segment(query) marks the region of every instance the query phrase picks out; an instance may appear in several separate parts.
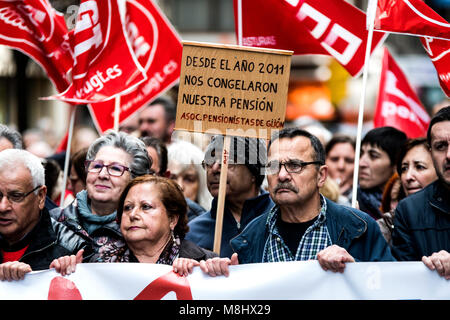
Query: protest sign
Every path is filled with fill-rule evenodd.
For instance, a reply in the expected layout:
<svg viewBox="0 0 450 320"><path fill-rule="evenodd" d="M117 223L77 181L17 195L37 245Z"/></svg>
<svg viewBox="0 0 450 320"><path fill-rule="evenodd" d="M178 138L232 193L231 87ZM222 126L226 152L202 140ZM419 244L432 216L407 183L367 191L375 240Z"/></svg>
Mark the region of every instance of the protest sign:
<svg viewBox="0 0 450 320"><path fill-rule="evenodd" d="M183 50L175 129L194 132L220 134L225 136L222 154L214 245L214 251L219 254L222 231L222 227L230 143L230 136L239 136L269 139L272 132L283 128L284 124L290 69L291 51L286 51L270 49L260 49L237 46L212 44L193 42L183 42Z"/></svg>
<svg viewBox="0 0 450 320"><path fill-rule="evenodd" d="M367 262L347 263L344 273L334 273L330 271L324 271L316 260L303 261L249 264L230 266L230 276L211 277L203 273L199 267L195 267L193 273L184 278L172 272L172 266L159 264L137 263L85 263L77 265L76 271L68 276L62 277L53 270L33 272L26 275L24 280L8 282L0 281L0 300L41 300L54 299L77 300L232 300L348 300L450 299L450 282L436 272L430 270L421 262ZM185 309L178 309L179 315L187 314Z"/></svg>
<svg viewBox="0 0 450 320"><path fill-rule="evenodd" d="M183 50L175 129L197 132L250 137L269 138L272 131L283 128L286 108L290 69L291 51L251 48L238 46L210 44L194 42L183 42Z"/></svg>

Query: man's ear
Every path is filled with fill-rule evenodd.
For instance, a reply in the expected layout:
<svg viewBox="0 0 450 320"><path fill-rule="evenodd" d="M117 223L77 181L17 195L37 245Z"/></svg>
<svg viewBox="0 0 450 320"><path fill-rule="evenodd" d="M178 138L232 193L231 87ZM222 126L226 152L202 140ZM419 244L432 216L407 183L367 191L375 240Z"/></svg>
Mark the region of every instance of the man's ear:
<svg viewBox="0 0 450 320"><path fill-rule="evenodd" d="M174 131L175 125L175 121L170 121L167 125L167 132L169 135L173 135L172 134Z"/></svg>
<svg viewBox="0 0 450 320"><path fill-rule="evenodd" d="M39 190L38 193L39 205L39 209L42 210L44 208L45 204L46 197L47 193L47 188L44 184Z"/></svg>
<svg viewBox="0 0 450 320"><path fill-rule="evenodd" d="M321 165L319 169L317 174L318 180L318 186L320 189L324 185L328 175L328 166L326 165Z"/></svg>

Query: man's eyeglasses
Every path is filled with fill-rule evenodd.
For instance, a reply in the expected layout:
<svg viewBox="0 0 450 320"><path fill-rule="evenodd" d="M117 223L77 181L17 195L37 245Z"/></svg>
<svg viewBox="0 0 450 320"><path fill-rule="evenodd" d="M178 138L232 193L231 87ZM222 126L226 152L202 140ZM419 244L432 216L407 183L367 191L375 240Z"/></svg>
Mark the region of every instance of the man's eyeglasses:
<svg viewBox="0 0 450 320"><path fill-rule="evenodd" d="M207 169L211 169L214 165L215 163L219 163L220 166L221 160L219 159L209 159L207 160L203 160L201 164L202 166L205 170Z"/></svg>
<svg viewBox="0 0 450 320"><path fill-rule="evenodd" d="M116 164L111 164L107 165L103 164L103 162L91 160L86 160L85 163L85 167L87 172L96 173L100 173L104 166L105 167L106 167L108 174L112 176L119 177L123 175L125 171L129 171L131 170L127 167L122 165Z"/></svg>
<svg viewBox="0 0 450 320"><path fill-rule="evenodd" d="M6 198L7 198L9 202L18 203L22 202L26 197L35 191L42 187L43 186L37 186L32 190L26 193L19 192L13 191L14 192L9 192L6 194ZM0 192L0 201L2 201L4 196L3 193Z"/></svg>
<svg viewBox="0 0 450 320"><path fill-rule="evenodd" d="M284 162L274 161L270 161L266 166L266 174L270 175L275 174L276 174L280 171L282 166L284 166L285 170L289 173L300 173L303 169L305 167L308 165L314 164L318 165L322 165L323 163L319 161L314 161L306 162L299 160L294 159L289 161Z"/></svg>
<svg viewBox="0 0 450 320"><path fill-rule="evenodd" d="M202 166L205 170L210 169L214 166L215 163L218 163L220 168L221 166L221 159L209 159L207 160L203 160L201 164ZM235 167L236 163L230 163L229 161L228 166L228 168L232 170Z"/></svg>

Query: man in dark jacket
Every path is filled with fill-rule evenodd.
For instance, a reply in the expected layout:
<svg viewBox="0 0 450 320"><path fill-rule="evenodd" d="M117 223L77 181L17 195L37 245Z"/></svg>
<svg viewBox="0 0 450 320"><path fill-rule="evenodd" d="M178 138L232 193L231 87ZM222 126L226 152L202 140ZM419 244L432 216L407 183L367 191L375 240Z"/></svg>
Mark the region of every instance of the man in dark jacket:
<svg viewBox="0 0 450 320"><path fill-rule="evenodd" d="M48 211L45 207L46 191L44 169L39 158L24 150L12 149L0 152L0 280L16 280L23 279L25 274L33 270L39 270L48 269L53 260L65 255L77 254L81 249L86 249L85 254L91 253L87 243L66 227L51 218Z"/></svg>
<svg viewBox="0 0 450 320"><path fill-rule="evenodd" d="M232 253L229 241L237 235L255 218L269 210L274 205L268 193L260 188L264 178L264 166L267 158L264 140L252 138L232 137L230 145L229 163L223 221L220 253L220 257L231 257ZM214 198L211 206L211 210L193 219L189 224L190 230L186 236L187 239L206 249L213 250L216 221L220 174L221 170L220 159L223 148L223 136L217 136L212 139L205 152L204 166L207 172L207 182L208 190Z"/></svg>
<svg viewBox="0 0 450 320"><path fill-rule="evenodd" d="M432 270L436 269L440 275L450 279L450 157L450 106L440 110L431 120L427 134L427 138L438 179L420 191L402 200L397 206L394 221L394 228L392 236L393 244L393 254L398 260L407 261L416 261L421 260Z"/></svg>
<svg viewBox="0 0 450 320"><path fill-rule="evenodd" d="M268 162L266 170L270 195L276 205L271 211L256 218L247 226L243 232L231 241L231 247L236 252L231 258L228 264L296 261L317 259L323 269L335 272L344 272L346 262L363 261L395 261L389 247L381 233L376 221L362 211L336 204L322 196L319 192L327 177L324 148L318 138L303 130L296 128L285 128L273 137L268 148ZM202 269L213 275L229 273L227 263L216 265L213 259L201 264ZM214 264L216 271L209 268Z"/></svg>

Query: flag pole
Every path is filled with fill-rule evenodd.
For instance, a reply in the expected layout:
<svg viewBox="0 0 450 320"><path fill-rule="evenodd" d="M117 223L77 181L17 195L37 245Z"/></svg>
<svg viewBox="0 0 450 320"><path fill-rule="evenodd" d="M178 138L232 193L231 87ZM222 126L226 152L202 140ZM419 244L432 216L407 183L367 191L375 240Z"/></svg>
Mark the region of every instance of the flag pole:
<svg viewBox="0 0 450 320"><path fill-rule="evenodd" d="M120 112L120 95L118 95L114 100L114 131L119 132L119 128Z"/></svg>
<svg viewBox="0 0 450 320"><path fill-rule="evenodd" d="M67 181L69 168L69 164L71 151L71 145L73 133L75 117L76 110L76 106L71 106L71 111L69 126L68 139L65 157L64 169L63 182L63 186L61 194L60 203L59 207L63 208L64 204L66 185L67 187Z"/></svg>
<svg viewBox="0 0 450 320"><path fill-rule="evenodd" d="M243 30L242 11L242 0L237 0L237 8L238 18L237 16L238 24L238 45L242 46L243 40Z"/></svg>
<svg viewBox="0 0 450 320"><path fill-rule="evenodd" d="M114 121L114 131L118 132L119 131L119 127L120 111L121 111L120 108L121 99L120 95L117 95L115 98L115 104Z"/></svg>
<svg viewBox="0 0 450 320"><path fill-rule="evenodd" d="M353 185L352 200L351 204L353 208L356 208L357 202L357 190L358 186L359 166L361 144L362 126L363 124L364 108L367 85L368 70L370 59L371 49L374 27L374 23L377 5L377 0L369 0L367 12L368 30L368 37L366 46L365 59L363 70L362 88L361 93L359 106L358 119L358 123L356 140L355 153L355 158L353 180Z"/></svg>

